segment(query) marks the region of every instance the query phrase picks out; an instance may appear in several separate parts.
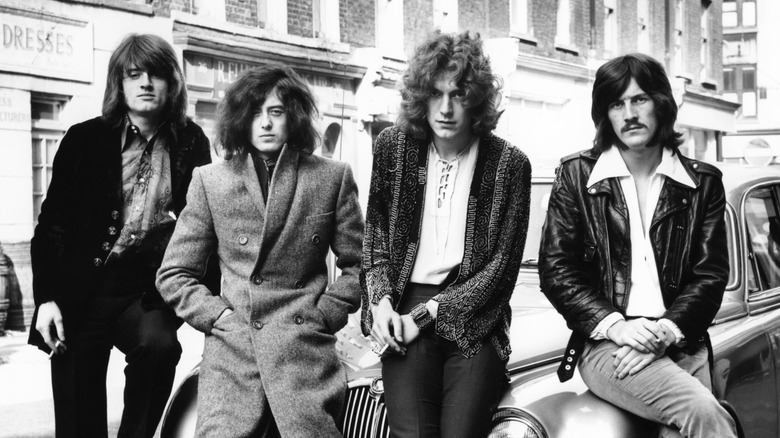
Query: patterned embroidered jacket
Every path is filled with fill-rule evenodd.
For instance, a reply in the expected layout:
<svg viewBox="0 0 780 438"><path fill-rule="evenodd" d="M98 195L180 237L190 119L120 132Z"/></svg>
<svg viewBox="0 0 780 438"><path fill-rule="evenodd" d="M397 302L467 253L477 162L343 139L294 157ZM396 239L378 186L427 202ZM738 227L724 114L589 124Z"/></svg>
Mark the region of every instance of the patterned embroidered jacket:
<svg viewBox="0 0 780 438"><path fill-rule="evenodd" d="M511 314L509 302L518 274L527 232L530 197L531 165L525 154L505 141L491 134L481 139L468 202L464 255L461 264L448 278L454 280L434 298L439 304L435 330L442 337L456 342L465 357L473 357L486 339L490 341L502 359L507 359L511 351L508 336ZM393 306L397 308L413 267L419 243L428 154L428 143L414 139L394 126L383 131L377 138L367 212L361 278L363 289L362 329L365 334L369 333L373 322L369 307L386 295L390 295Z"/></svg>

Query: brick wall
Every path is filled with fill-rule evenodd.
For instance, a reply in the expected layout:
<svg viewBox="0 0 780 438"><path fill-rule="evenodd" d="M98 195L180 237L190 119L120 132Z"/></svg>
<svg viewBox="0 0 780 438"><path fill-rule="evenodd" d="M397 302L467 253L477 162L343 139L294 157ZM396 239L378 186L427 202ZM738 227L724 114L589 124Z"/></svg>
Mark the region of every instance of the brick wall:
<svg viewBox="0 0 780 438"><path fill-rule="evenodd" d="M484 0L458 0L458 27L459 31L467 31L477 32L487 38L489 26L488 20L488 2Z"/></svg>
<svg viewBox="0 0 780 438"><path fill-rule="evenodd" d="M433 5L432 0L404 0L404 8L403 12L404 20L404 41L405 53L411 54L416 46L422 42L433 30Z"/></svg>
<svg viewBox="0 0 780 438"><path fill-rule="evenodd" d="M225 0L226 10L226 21L232 23L252 27L258 27L257 10L257 2L248 0Z"/></svg>
<svg viewBox="0 0 780 438"><path fill-rule="evenodd" d="M155 14L167 17L170 17L170 13L172 10L176 10L188 12L193 12L190 7L190 0L154 0L152 3L153 9L154 7Z"/></svg>
<svg viewBox="0 0 780 438"><path fill-rule="evenodd" d="M312 0L288 0L287 7L288 34L311 38L313 35L312 8Z"/></svg>
<svg viewBox="0 0 780 438"><path fill-rule="evenodd" d="M341 24L340 33L342 42L348 43L357 47L371 47L375 46L375 35L376 29L375 20L376 12L374 0L349 0L349 8L346 7L347 0L340 0L341 16Z"/></svg>
<svg viewBox="0 0 780 438"><path fill-rule="evenodd" d="M490 38L505 37L509 35L510 28L509 5L509 0L488 0L487 13L487 21L488 31L486 37Z"/></svg>

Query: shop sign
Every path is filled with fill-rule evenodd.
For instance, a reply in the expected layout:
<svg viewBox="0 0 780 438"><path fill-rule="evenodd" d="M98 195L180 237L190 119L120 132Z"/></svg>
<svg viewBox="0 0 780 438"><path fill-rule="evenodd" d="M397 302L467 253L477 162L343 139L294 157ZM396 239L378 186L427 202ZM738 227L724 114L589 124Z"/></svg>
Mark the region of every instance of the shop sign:
<svg viewBox="0 0 780 438"><path fill-rule="evenodd" d="M0 130L15 130L30 131L31 127L31 112L30 95L28 92L12 89L0 88Z"/></svg>
<svg viewBox="0 0 780 438"><path fill-rule="evenodd" d="M92 24L88 23L81 25L15 15L0 11L0 27L2 31L2 43L0 47L0 70L55 78L89 82L93 81L93 33Z"/></svg>

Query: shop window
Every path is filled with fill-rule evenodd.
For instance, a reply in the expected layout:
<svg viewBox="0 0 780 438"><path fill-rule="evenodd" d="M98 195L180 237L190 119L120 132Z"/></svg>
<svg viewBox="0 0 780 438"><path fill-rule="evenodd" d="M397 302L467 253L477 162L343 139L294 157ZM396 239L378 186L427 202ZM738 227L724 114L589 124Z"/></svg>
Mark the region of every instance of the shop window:
<svg viewBox="0 0 780 438"><path fill-rule="evenodd" d="M751 292L757 292L780 288L780 203L778 199L779 186L770 186L757 189L751 192L746 199L745 204L746 223L748 238L749 251L752 268L749 274L749 286Z"/></svg>
<svg viewBox="0 0 780 438"><path fill-rule="evenodd" d="M64 132L64 128L59 117L68 98L33 94L31 98L32 137L31 151L32 155L33 201L33 224L37 225L38 216L49 185L51 181L53 160Z"/></svg>
<svg viewBox="0 0 780 438"><path fill-rule="evenodd" d="M336 42L340 41L340 25L339 4L339 0L313 0L312 5L313 27L314 37Z"/></svg>
<svg viewBox="0 0 780 438"><path fill-rule="evenodd" d="M530 12L528 0L510 0L510 30L512 34L528 35L532 34L532 29L530 23Z"/></svg>
<svg viewBox="0 0 780 438"><path fill-rule="evenodd" d="M331 123L326 130L323 140L322 155L329 158L333 158L334 154L339 143L341 131L341 126L336 123Z"/></svg>

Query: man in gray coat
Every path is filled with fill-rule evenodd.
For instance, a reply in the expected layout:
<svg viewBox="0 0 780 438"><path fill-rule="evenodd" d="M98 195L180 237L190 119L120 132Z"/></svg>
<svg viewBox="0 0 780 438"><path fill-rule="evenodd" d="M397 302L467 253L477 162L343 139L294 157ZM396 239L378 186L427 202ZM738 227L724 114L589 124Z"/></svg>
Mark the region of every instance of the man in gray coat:
<svg viewBox="0 0 780 438"><path fill-rule="evenodd" d="M314 126L316 108L309 88L289 67L265 67L245 72L228 90L221 105L217 138L226 152L226 161L195 170L185 208L181 215L158 274L157 285L163 297L187 323L206 334L198 395L197 436L341 437L335 421L341 414L347 388L345 374L335 353L335 333L346 324L349 313L357 309L360 293L358 274L364 224L353 177L349 165L310 154L319 138ZM217 296L200 282L211 253L218 258L223 277L222 294ZM328 287L327 249L334 251L341 276Z"/></svg>

